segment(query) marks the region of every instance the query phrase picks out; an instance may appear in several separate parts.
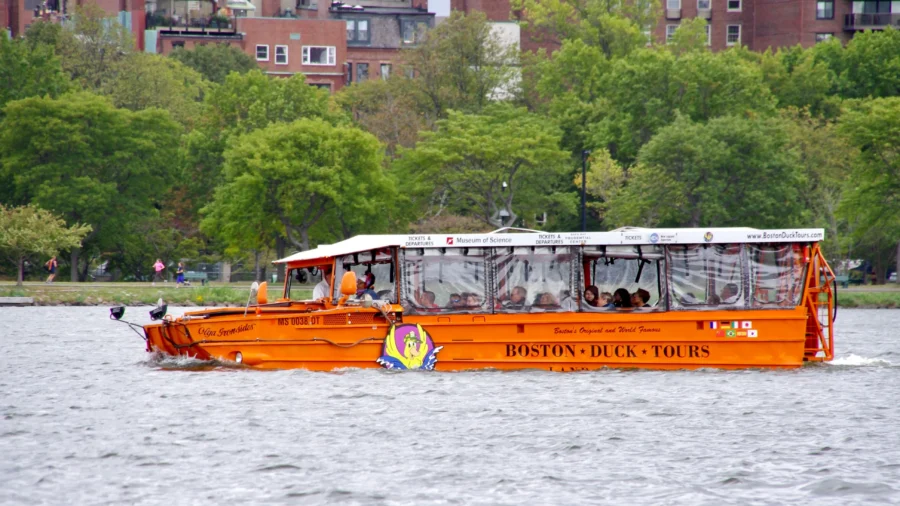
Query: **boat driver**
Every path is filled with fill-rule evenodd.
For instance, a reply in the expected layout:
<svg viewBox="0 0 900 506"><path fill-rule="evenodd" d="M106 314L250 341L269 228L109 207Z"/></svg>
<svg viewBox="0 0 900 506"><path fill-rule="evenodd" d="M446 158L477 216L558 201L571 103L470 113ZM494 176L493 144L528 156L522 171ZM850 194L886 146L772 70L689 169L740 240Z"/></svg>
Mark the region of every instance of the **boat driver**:
<svg viewBox="0 0 900 506"><path fill-rule="evenodd" d="M322 267L322 280L314 287L312 300L318 300L324 298L329 297L331 284L333 277L333 273L331 267Z"/></svg>

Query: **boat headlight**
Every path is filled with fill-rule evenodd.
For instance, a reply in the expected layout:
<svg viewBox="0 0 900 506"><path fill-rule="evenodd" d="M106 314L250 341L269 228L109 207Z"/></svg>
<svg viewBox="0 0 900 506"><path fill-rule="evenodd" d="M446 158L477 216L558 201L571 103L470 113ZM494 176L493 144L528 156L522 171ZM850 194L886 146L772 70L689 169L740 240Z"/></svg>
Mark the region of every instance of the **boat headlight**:
<svg viewBox="0 0 900 506"><path fill-rule="evenodd" d="M239 364L241 364L243 359L242 353L240 352L236 352L235 355L234 361Z"/></svg>

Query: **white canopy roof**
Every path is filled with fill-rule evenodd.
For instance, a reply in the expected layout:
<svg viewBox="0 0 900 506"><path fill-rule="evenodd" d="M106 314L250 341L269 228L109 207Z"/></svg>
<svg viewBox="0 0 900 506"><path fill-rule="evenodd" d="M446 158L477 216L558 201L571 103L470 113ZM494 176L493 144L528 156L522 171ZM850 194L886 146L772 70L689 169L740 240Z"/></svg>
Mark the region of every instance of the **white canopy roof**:
<svg viewBox="0 0 900 506"><path fill-rule="evenodd" d="M360 235L335 244L325 245L278 260L274 263L283 263L333 257L388 247L420 248L530 246L635 245L680 244L763 243L817 242L824 239L824 229L790 229L764 230L749 228L726 228L654 229L626 227L607 232L533 233L440 234L406 235Z"/></svg>

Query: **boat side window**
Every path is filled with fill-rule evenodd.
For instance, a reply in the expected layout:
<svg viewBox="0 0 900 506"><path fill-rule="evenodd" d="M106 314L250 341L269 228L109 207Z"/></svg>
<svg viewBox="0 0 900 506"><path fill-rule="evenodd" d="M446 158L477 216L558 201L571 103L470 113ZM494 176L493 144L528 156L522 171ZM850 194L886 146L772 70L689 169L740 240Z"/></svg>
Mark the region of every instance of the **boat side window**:
<svg viewBox="0 0 900 506"><path fill-rule="evenodd" d="M661 247L654 245L640 246L586 246L583 250L581 299L581 310L586 312L626 310L632 308L644 310L665 310L664 287L665 256ZM598 297L596 302L585 301L585 291L590 287L595 287ZM624 302L625 297L630 300Z"/></svg>
<svg viewBox="0 0 900 506"><path fill-rule="evenodd" d="M401 261L401 302L407 314L490 313L491 301L488 296L488 284L485 261L486 250L482 248L413 248L403 250Z"/></svg>
<svg viewBox="0 0 900 506"><path fill-rule="evenodd" d="M799 244L779 244L765 245L752 244L747 246L750 268L752 299L750 304L754 307L792 307L800 304L808 261L807 248Z"/></svg>
<svg viewBox="0 0 900 506"><path fill-rule="evenodd" d="M395 284L396 274L393 264L393 253L390 247L375 251L367 251L341 257L337 261L338 269L334 284L334 298L340 298L340 287L343 274L350 271L354 272L358 281L366 281L362 284L358 284L358 295L363 295L363 285L368 292L376 294L372 298L376 300L382 300L396 303Z"/></svg>
<svg viewBox="0 0 900 506"><path fill-rule="evenodd" d="M287 281L286 279L287 287L285 293L287 298L291 300L309 300L311 297L312 286L310 283L312 279L312 275L307 268L297 268L288 270Z"/></svg>
<svg viewBox="0 0 900 506"><path fill-rule="evenodd" d="M703 244L701 245L672 245L667 247L668 273L672 307L678 309L730 309L746 307L744 275L745 258L743 245L739 244Z"/></svg>
<svg viewBox="0 0 900 506"><path fill-rule="evenodd" d="M573 311L577 309L577 294L572 290L575 285L573 267L576 256L574 248L565 247L515 247L494 249L491 259L494 276L496 280L495 309L497 313L535 312L550 312Z"/></svg>

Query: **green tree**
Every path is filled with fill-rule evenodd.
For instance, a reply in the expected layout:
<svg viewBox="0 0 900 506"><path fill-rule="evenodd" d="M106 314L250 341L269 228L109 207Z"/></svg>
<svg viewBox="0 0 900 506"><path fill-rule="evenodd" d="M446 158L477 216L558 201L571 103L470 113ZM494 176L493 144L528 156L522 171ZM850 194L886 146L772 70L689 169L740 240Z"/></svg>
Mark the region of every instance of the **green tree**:
<svg viewBox="0 0 900 506"><path fill-rule="evenodd" d="M839 130L847 136L851 144L859 150L860 154L853 168L847 197L843 201L841 211L855 226L854 234L867 253L866 257L875 265L879 283L883 283L900 235L900 154L900 96L850 102L839 122Z"/></svg>
<svg viewBox="0 0 900 506"><path fill-rule="evenodd" d="M334 97L336 102L360 127L376 136L385 145L388 157L392 159L396 157L398 147L409 148L414 146L420 130L428 128L423 111L427 110L427 103L424 96L419 90L414 80L396 76L392 76L389 80L371 80L345 87Z"/></svg>
<svg viewBox="0 0 900 506"><path fill-rule="evenodd" d="M232 73L226 79L224 84L214 88L205 96L203 113L192 131L185 136L183 153L184 167L182 181L185 186L186 196L197 210L212 199L214 189L225 181L222 176L223 154L227 145L236 141L238 136L280 122L285 123L304 118L327 118L333 125L346 120L341 114L330 110L328 92L307 85L303 74L297 74L287 79L273 79L258 70L242 74Z"/></svg>
<svg viewBox="0 0 900 506"><path fill-rule="evenodd" d="M95 3L91 3L84 6L76 6L71 23L65 25L60 35L57 51L61 59L64 70L68 72L72 80L89 90L100 90L106 83L115 78L115 65L133 51L134 45L133 37L127 28L108 16L106 12Z"/></svg>
<svg viewBox="0 0 900 506"><path fill-rule="evenodd" d="M232 72L243 74L258 68L256 61L237 47L227 44L206 44L196 46L192 49L176 48L169 56L201 74L206 80L223 85L227 76Z"/></svg>
<svg viewBox="0 0 900 506"><path fill-rule="evenodd" d="M62 249L78 248L82 240L91 230L90 225L75 224L68 228L64 220L43 209L32 205L8 208L0 204L0 252L18 266L17 286L22 286L25 260L32 255L54 256Z"/></svg>
<svg viewBox="0 0 900 506"><path fill-rule="evenodd" d="M780 108L808 109L815 116L834 117L840 113L839 99L833 96L836 85L834 74L825 62L818 59L813 51L796 46L791 48L783 48L775 52L767 51L760 56L760 68L766 82L776 99Z"/></svg>
<svg viewBox="0 0 900 506"><path fill-rule="evenodd" d="M866 31L855 34L844 50L839 77L839 86L841 95L848 98L881 97L892 97L900 95L900 30L889 27L882 31Z"/></svg>
<svg viewBox="0 0 900 506"><path fill-rule="evenodd" d="M85 255L81 258L82 248L71 249L72 279L77 282L80 267L83 278L93 257L113 249L122 236L133 230L133 223L154 212L173 181L180 126L172 120L167 112L155 109L136 112L115 108L108 99L82 92L54 99L35 97L9 103L6 108L6 115L0 123L0 173L13 179L15 202L36 204L64 218L68 224L85 223L93 227L84 244Z"/></svg>
<svg viewBox="0 0 900 506"><path fill-rule="evenodd" d="M643 33L656 25L659 8L658 2L651 0L511 0L511 9L522 13L523 30L531 30L538 36L542 35L561 43L566 40L579 40L590 46L599 47L607 58L615 58L623 56L647 43L647 36Z"/></svg>
<svg viewBox="0 0 900 506"><path fill-rule="evenodd" d="M56 97L68 91L71 87L70 81L62 71L59 60L54 53L54 48L45 44L31 45L24 39L11 40L4 35L0 35L0 95L0 117L2 117L2 109L8 102L34 96L49 96Z"/></svg>
<svg viewBox="0 0 900 506"><path fill-rule="evenodd" d="M343 227L368 224L370 233L378 230L379 216L384 214L393 194L393 184L383 172L381 147L374 136L351 126L335 126L321 119L303 119L286 124L277 123L242 136L225 151L225 184L217 188L214 199L203 211L205 216L200 226L206 233L223 238L229 246L258 250L265 248L275 236L285 238L296 247L305 250L319 242L340 239Z"/></svg>
<svg viewBox="0 0 900 506"><path fill-rule="evenodd" d="M667 41L666 48L676 54L680 54L695 51L709 51L709 37L707 33L708 24L706 20L699 17L686 20L679 24L671 40Z"/></svg>
<svg viewBox="0 0 900 506"><path fill-rule="evenodd" d="M515 47L504 44L499 35L493 30L484 13L478 12L467 15L455 10L449 18L427 33L425 41L405 53L408 65L417 72L415 81L420 91L428 99L430 118L444 117L449 109L478 112L493 100L509 97L514 93L514 65L517 61L517 51Z"/></svg>
<svg viewBox="0 0 900 506"><path fill-rule="evenodd" d="M507 104L496 104L485 109L484 114L465 114L451 110L447 119L439 121L436 132L423 132L423 138L413 150L403 151L396 165L414 200L412 208L419 208L426 219L446 213L472 216L491 226L512 226L520 216L530 218L567 199L557 194L553 181L567 178L566 169L568 158L559 148L560 132L543 118Z"/></svg>
<svg viewBox="0 0 900 506"><path fill-rule="evenodd" d="M779 228L801 223L805 220L804 211L799 195L805 183L803 174L795 153L786 149L785 125L778 119L748 119L731 116L716 118L706 123L696 123L680 115L677 120L663 129L641 149L636 165L629 170L625 187L615 193L608 205L608 220L615 225L688 227L717 226L750 226Z"/></svg>
<svg viewBox="0 0 900 506"><path fill-rule="evenodd" d="M101 91L112 98L114 105L135 111L153 108L166 109L174 119L185 126L192 126L203 113L202 102L211 87L199 73L175 60L163 56L145 53L132 53L114 63L111 68L113 78L104 83Z"/></svg>
<svg viewBox="0 0 900 506"><path fill-rule="evenodd" d="M718 53L693 51L677 57L668 52L652 49L637 50L625 58L615 62L603 81L606 91L603 117L594 124L588 126L591 146L606 147L617 161L629 166L641 148L663 127L673 122L678 111L696 123L727 115L774 115L775 101L764 82L758 65L754 65L743 48L735 48Z"/></svg>

